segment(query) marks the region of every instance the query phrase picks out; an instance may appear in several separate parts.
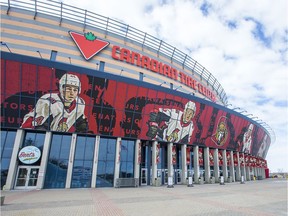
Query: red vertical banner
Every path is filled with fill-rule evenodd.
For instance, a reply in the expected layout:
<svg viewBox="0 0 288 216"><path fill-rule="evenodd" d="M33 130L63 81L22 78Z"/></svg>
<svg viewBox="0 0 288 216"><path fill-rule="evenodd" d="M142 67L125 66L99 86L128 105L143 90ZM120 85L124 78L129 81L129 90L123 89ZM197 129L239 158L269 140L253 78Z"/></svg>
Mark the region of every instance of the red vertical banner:
<svg viewBox="0 0 288 216"><path fill-rule="evenodd" d="M245 165L244 160L245 162L244 158L243 154L241 154L243 153L239 154L239 162L241 167L244 167L244 163Z"/></svg>
<svg viewBox="0 0 288 216"><path fill-rule="evenodd" d="M245 166L250 166L250 159L249 155L245 155L244 153Z"/></svg>
<svg viewBox="0 0 288 216"><path fill-rule="evenodd" d="M252 161L253 164L253 167L257 167L257 159L254 155L252 158L253 163Z"/></svg>
<svg viewBox="0 0 288 216"><path fill-rule="evenodd" d="M202 162L204 161L203 158L203 148L199 148L198 151L198 156L199 160L198 158L199 162L199 166L203 166L204 163Z"/></svg>
<svg viewBox="0 0 288 216"><path fill-rule="evenodd" d="M223 166L223 154L222 150L218 150L218 154L219 166Z"/></svg>
<svg viewBox="0 0 288 216"><path fill-rule="evenodd" d="M256 166L257 168L261 167L260 164L260 158L256 158Z"/></svg>
<svg viewBox="0 0 288 216"><path fill-rule="evenodd" d="M264 168L267 168L267 161L266 160L262 161L264 162Z"/></svg>
<svg viewBox="0 0 288 216"><path fill-rule="evenodd" d="M138 164L141 164L141 159L142 161L141 154L141 142L139 142L138 149L138 154L137 152L138 156Z"/></svg>
<svg viewBox="0 0 288 216"><path fill-rule="evenodd" d="M191 150L190 147L186 147L186 164L189 165L191 160L190 151Z"/></svg>
<svg viewBox="0 0 288 216"><path fill-rule="evenodd" d="M172 164L175 165L176 165L177 160L176 159L176 147L174 144L172 147Z"/></svg>
<svg viewBox="0 0 288 216"><path fill-rule="evenodd" d="M233 153L233 158L234 166L238 166L237 153Z"/></svg>
<svg viewBox="0 0 288 216"><path fill-rule="evenodd" d="M209 165L212 166L214 165L214 149L209 149Z"/></svg>
<svg viewBox="0 0 288 216"><path fill-rule="evenodd" d="M156 164L160 163L160 145L159 142L156 146Z"/></svg>
<svg viewBox="0 0 288 216"><path fill-rule="evenodd" d="M254 161L254 157L252 156L250 156L250 166L253 167L255 166Z"/></svg>
<svg viewBox="0 0 288 216"><path fill-rule="evenodd" d="M226 154L227 166L231 166L231 152L230 151L226 151Z"/></svg>

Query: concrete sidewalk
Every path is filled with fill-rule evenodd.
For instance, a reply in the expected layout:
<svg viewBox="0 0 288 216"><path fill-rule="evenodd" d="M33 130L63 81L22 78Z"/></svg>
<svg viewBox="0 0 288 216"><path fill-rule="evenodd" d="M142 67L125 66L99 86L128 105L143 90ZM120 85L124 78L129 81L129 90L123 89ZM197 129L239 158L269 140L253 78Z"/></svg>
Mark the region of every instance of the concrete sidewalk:
<svg viewBox="0 0 288 216"><path fill-rule="evenodd" d="M235 183L227 183L224 185L214 184L194 185L194 187L188 187L184 185L175 185L173 189L166 186L156 187L148 186L136 188L122 188L118 189L114 188L80 189L58 189L23 191L18 190L10 191L2 191L2 195L5 195L5 201L3 206L1 206L1 216L8 216L24 215L35 216L91 216L154 216L162 215L169 216L182 216L195 215L202 216L213 215L242 216L253 215L258 216L287 215L287 180L281 179L268 179L264 180L245 182L245 184Z"/></svg>

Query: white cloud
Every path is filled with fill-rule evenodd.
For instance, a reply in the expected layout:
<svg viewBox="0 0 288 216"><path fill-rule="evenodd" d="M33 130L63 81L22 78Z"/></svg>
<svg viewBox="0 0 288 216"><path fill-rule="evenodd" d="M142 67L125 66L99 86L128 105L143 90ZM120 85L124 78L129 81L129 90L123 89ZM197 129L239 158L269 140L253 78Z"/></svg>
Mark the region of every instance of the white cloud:
<svg viewBox="0 0 288 216"><path fill-rule="evenodd" d="M124 0L120 1L112 0L99 1L77 0L62 0L66 4L72 4L78 7L118 20L156 37L188 54L201 64L217 78L229 96L229 102L235 106L239 106L268 123L274 130L277 136L277 140L268 153L267 159L271 170L276 171L281 168L288 172L287 162L288 130L288 112L287 108L288 98L287 86L288 82L287 63L287 37L288 31L287 18L288 4L286 0L280 0L273 2L266 0L253 0L248 2L239 0L218 0L194 1L178 0L156 1L152 0L142 1ZM205 17L200 9L205 2L208 13ZM262 34L255 37L255 30ZM282 106L275 106L282 103Z"/></svg>

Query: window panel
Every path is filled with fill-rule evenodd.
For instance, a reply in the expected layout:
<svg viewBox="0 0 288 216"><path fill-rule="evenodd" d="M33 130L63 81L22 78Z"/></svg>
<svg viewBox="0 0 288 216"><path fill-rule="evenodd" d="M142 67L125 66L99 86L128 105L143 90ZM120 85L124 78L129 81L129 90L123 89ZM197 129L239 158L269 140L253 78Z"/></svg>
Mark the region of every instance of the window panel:
<svg viewBox="0 0 288 216"><path fill-rule="evenodd" d="M115 154L116 144L116 139L111 139L101 138L100 140L99 153L97 171L97 176L96 187L111 187L113 186L114 176Z"/></svg>
<svg viewBox="0 0 288 216"><path fill-rule="evenodd" d="M65 135L63 135L53 134L50 149L48 160L46 175L45 174L44 188L65 188L68 164L69 157L69 153L71 142L71 136ZM60 146L60 148L57 147ZM53 152L56 151L58 152Z"/></svg>

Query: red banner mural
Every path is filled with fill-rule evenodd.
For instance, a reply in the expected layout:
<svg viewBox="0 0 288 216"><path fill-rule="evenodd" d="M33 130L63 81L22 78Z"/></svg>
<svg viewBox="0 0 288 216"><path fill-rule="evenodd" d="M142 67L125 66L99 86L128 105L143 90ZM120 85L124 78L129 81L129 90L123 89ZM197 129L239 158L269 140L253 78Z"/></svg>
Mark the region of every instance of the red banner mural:
<svg viewBox="0 0 288 216"><path fill-rule="evenodd" d="M156 164L160 163L160 145L159 142L156 146Z"/></svg>
<svg viewBox="0 0 288 216"><path fill-rule="evenodd" d="M239 154L239 162L241 167L244 167L245 165L245 160L243 154L241 154L243 153Z"/></svg>
<svg viewBox="0 0 288 216"><path fill-rule="evenodd" d="M172 147L172 164L175 165L176 165L177 161L176 148L176 147L174 144Z"/></svg>
<svg viewBox="0 0 288 216"><path fill-rule="evenodd" d="M245 166L251 167L249 166L251 166L250 161L250 156L245 154L244 153Z"/></svg>
<svg viewBox="0 0 288 216"><path fill-rule="evenodd" d="M227 166L231 166L231 152L230 151L226 151L226 154Z"/></svg>
<svg viewBox="0 0 288 216"><path fill-rule="evenodd" d="M138 160L138 165L141 164L142 157L141 156L141 150L142 144L143 143L139 142L138 149L137 153L138 151L137 156L138 154L138 159L137 162Z"/></svg>
<svg viewBox="0 0 288 216"><path fill-rule="evenodd" d="M190 156L191 147L186 147L186 164L189 165L191 161L191 154Z"/></svg>
<svg viewBox="0 0 288 216"><path fill-rule="evenodd" d="M263 129L239 117L219 108L215 107L190 99L159 90L145 87L145 84L136 84L88 75L74 71L69 71L61 69L1 59L1 128L19 128L65 132L71 132L130 138L204 146L215 148L236 150L261 157L265 157L267 153L271 140Z"/></svg>
<svg viewBox="0 0 288 216"><path fill-rule="evenodd" d="M222 150L218 150L218 154L219 166L223 166L223 154Z"/></svg>
<svg viewBox="0 0 288 216"><path fill-rule="evenodd" d="M214 149L209 149L209 164L210 166L214 166Z"/></svg>
<svg viewBox="0 0 288 216"><path fill-rule="evenodd" d="M199 166L203 166L204 164L204 163L203 148L199 148L198 151L198 156Z"/></svg>
<svg viewBox="0 0 288 216"><path fill-rule="evenodd" d="M233 158L234 166L238 166L238 160L237 153L234 152L233 154Z"/></svg>

